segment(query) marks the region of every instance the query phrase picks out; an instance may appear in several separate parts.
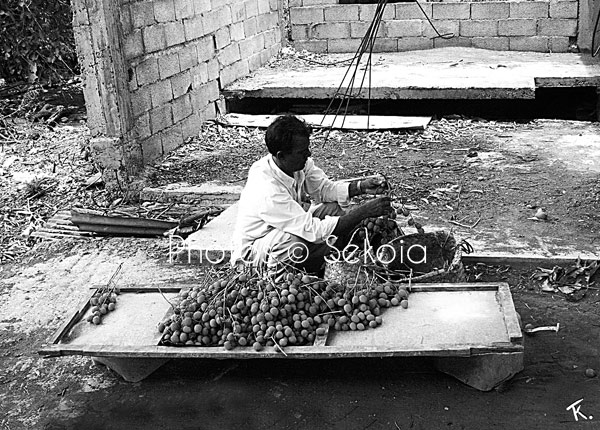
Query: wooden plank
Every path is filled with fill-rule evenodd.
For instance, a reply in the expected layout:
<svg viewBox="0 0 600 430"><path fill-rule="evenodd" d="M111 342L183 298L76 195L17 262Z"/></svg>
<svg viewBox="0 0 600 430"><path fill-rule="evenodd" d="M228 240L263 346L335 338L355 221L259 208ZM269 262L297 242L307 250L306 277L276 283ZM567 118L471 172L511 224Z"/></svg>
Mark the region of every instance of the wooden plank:
<svg viewBox="0 0 600 430"><path fill-rule="evenodd" d="M90 307L89 299L94 295L92 294L81 303L74 315L61 326L50 339L50 344L56 344L61 341L65 334L69 332L75 324L77 324L82 318Z"/></svg>
<svg viewBox="0 0 600 430"><path fill-rule="evenodd" d="M302 118L309 124L314 127L330 128L348 130L403 130L407 129L416 130L424 130L431 120L431 117L388 116L374 115L369 116L363 115L339 116L331 115L296 115ZM231 126L259 127L264 128L268 127L278 115L256 115L231 113L221 116L218 120L221 124Z"/></svg>
<svg viewBox="0 0 600 430"><path fill-rule="evenodd" d="M508 284L502 284L497 293L499 303L502 308L502 312L509 337L511 342L522 342L522 330L520 326L516 310L513 303L510 291L510 288Z"/></svg>

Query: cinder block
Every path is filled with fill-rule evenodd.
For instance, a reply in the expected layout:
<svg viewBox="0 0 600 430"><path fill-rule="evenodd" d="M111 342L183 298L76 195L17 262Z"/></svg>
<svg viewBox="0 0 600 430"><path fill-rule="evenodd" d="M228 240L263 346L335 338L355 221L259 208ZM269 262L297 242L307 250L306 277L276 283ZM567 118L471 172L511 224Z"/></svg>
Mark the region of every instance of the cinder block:
<svg viewBox="0 0 600 430"><path fill-rule="evenodd" d="M426 19L426 16L431 18L432 14L432 7L431 3L419 3L421 7L420 9L417 3L403 3L405 2L395 4L395 18L400 20L407 19ZM423 10L426 13L424 15Z"/></svg>
<svg viewBox="0 0 600 430"><path fill-rule="evenodd" d="M155 82L159 79L159 73L158 62L156 58L150 58L140 63L136 68L137 81L140 86Z"/></svg>
<svg viewBox="0 0 600 430"><path fill-rule="evenodd" d="M192 90L192 77L190 71L186 70L177 75L170 78L171 85L173 94L173 99L179 98Z"/></svg>
<svg viewBox="0 0 600 430"><path fill-rule="evenodd" d="M172 104L173 114L173 118L175 125L181 121L187 117L192 114L192 110L190 96L189 94L184 94L184 95L174 100Z"/></svg>
<svg viewBox="0 0 600 430"><path fill-rule="evenodd" d="M375 15L377 9L377 5L373 4L362 4L358 6L359 12L359 21L371 22ZM388 3L384 8L382 16L382 20L386 20L395 19L396 15L396 11L393 4Z"/></svg>
<svg viewBox="0 0 600 430"><path fill-rule="evenodd" d="M235 2L230 5L231 10L232 20L233 23L237 23L244 20L246 17L246 11L245 4L242 2Z"/></svg>
<svg viewBox="0 0 600 430"><path fill-rule="evenodd" d="M507 37L472 37L472 47L477 48L491 50L505 51L509 50L509 41Z"/></svg>
<svg viewBox="0 0 600 430"><path fill-rule="evenodd" d="M151 25L155 23L153 3L149 2L137 2L130 4L131 11L131 15L134 28L140 28Z"/></svg>
<svg viewBox="0 0 600 430"><path fill-rule="evenodd" d="M228 5L232 1L230 0L210 0L211 4L211 9L214 10L215 10Z"/></svg>
<svg viewBox="0 0 600 430"><path fill-rule="evenodd" d="M459 28L459 35L467 37L498 36L498 20L466 20L464 21L460 21Z"/></svg>
<svg viewBox="0 0 600 430"><path fill-rule="evenodd" d="M244 32L246 36L246 37L250 37L258 33L258 21L256 17L252 17L244 21Z"/></svg>
<svg viewBox="0 0 600 430"><path fill-rule="evenodd" d="M175 20L175 9L173 0L160 0L152 2L154 9L154 16L157 22L162 23L173 21Z"/></svg>
<svg viewBox="0 0 600 430"><path fill-rule="evenodd" d="M509 17L509 2L504 2L493 1L489 2L475 2L471 3L471 19L477 20L494 19L505 19Z"/></svg>
<svg viewBox="0 0 600 430"><path fill-rule="evenodd" d="M146 53L150 53L162 50L166 48L166 39L164 25L160 24L156 24L154 25L142 28L143 36L144 47Z"/></svg>
<svg viewBox="0 0 600 430"><path fill-rule="evenodd" d="M321 53L326 53L328 48L327 41L323 40L294 40L293 45L295 49L300 51L305 50L310 52Z"/></svg>
<svg viewBox="0 0 600 430"><path fill-rule="evenodd" d="M232 19L230 9L227 7L223 7L216 10L212 10L206 13L202 17L205 34L213 33L220 28L224 26L228 25L232 23Z"/></svg>
<svg viewBox="0 0 600 430"><path fill-rule="evenodd" d="M230 30L231 29L227 26L223 27L222 27L215 32L214 37L216 49L221 49L231 43Z"/></svg>
<svg viewBox="0 0 600 430"><path fill-rule="evenodd" d="M249 18L258 16L259 12L258 5L258 0L245 0L244 3L246 11L246 18Z"/></svg>
<svg viewBox="0 0 600 430"><path fill-rule="evenodd" d="M151 136L150 121L150 117L148 113L145 113L135 119L134 124L135 132L138 138L143 139L147 138Z"/></svg>
<svg viewBox="0 0 600 430"><path fill-rule="evenodd" d="M196 15L209 11L211 8L210 0L192 0L193 2L193 9Z"/></svg>
<svg viewBox="0 0 600 430"><path fill-rule="evenodd" d="M207 61L213 57L215 52L213 40L211 36L206 36L201 38L196 41L196 46L198 58L198 61L201 62Z"/></svg>
<svg viewBox="0 0 600 430"><path fill-rule="evenodd" d="M198 111L204 109L210 102L208 99L208 84L206 84L194 90L190 94L191 102L191 106L193 111Z"/></svg>
<svg viewBox="0 0 600 430"><path fill-rule="evenodd" d="M216 80L212 80L207 83L208 93L208 102L212 102L220 98L220 92L218 83Z"/></svg>
<svg viewBox="0 0 600 430"><path fill-rule="evenodd" d="M539 19L538 22L538 35L543 36L577 36L577 19Z"/></svg>
<svg viewBox="0 0 600 430"><path fill-rule="evenodd" d="M433 20L432 23L437 31L444 36L449 35L447 36L453 35L458 37L459 33L459 20ZM429 22L425 21L423 24L423 36L430 38L439 38L438 34L437 34L432 26Z"/></svg>
<svg viewBox="0 0 600 430"><path fill-rule="evenodd" d="M303 4L302 0L289 0L289 7L301 7Z"/></svg>
<svg viewBox="0 0 600 430"><path fill-rule="evenodd" d="M432 3L432 19L470 19L470 3L462 3Z"/></svg>
<svg viewBox="0 0 600 430"><path fill-rule="evenodd" d="M398 48L398 38L379 38L375 40L373 47L373 52L379 53L382 52L397 52Z"/></svg>
<svg viewBox="0 0 600 430"><path fill-rule="evenodd" d="M223 84L222 82L223 87L236 80L246 76L249 74L249 68L247 59L243 59L228 67L233 71L231 76L232 80L226 80ZM218 97L214 100L218 100L220 97L220 93L215 96ZM223 69L222 73L225 71Z"/></svg>
<svg viewBox="0 0 600 430"><path fill-rule="evenodd" d="M420 37L423 33L423 20L414 19L412 20L396 20L387 22L386 29L387 37Z"/></svg>
<svg viewBox="0 0 600 430"><path fill-rule="evenodd" d="M338 0L302 0L302 6L312 6L321 5L336 4L340 1Z"/></svg>
<svg viewBox="0 0 600 430"><path fill-rule="evenodd" d="M183 71L196 67L199 63L198 59L198 55L195 44L190 44L178 50L180 70Z"/></svg>
<svg viewBox="0 0 600 430"><path fill-rule="evenodd" d="M239 49L241 54L245 57L255 54L261 51L265 47L264 38L263 34L259 34L239 42Z"/></svg>
<svg viewBox="0 0 600 430"><path fill-rule="evenodd" d="M548 18L549 14L549 3L545 1L517 1L509 3L509 12L510 18L524 18L528 19L535 18Z"/></svg>
<svg viewBox="0 0 600 430"><path fill-rule="evenodd" d="M549 18L578 18L578 1L574 0L572 1L551 1L549 8Z"/></svg>
<svg viewBox="0 0 600 430"><path fill-rule="evenodd" d="M251 72L259 68L263 65L261 62L260 52L252 55L247 58L249 71Z"/></svg>
<svg viewBox="0 0 600 430"><path fill-rule="evenodd" d="M142 155L144 164L149 164L157 159L163 155L162 150L162 144L160 135L156 134L146 139L141 142Z"/></svg>
<svg viewBox="0 0 600 430"><path fill-rule="evenodd" d="M172 86L170 80L163 80L157 82L150 85L151 96L152 104L152 108L156 108L164 105L168 103L173 100Z"/></svg>
<svg viewBox="0 0 600 430"><path fill-rule="evenodd" d="M327 52L332 53L355 53L358 49L361 43L361 39L331 39L327 40Z"/></svg>
<svg viewBox="0 0 600 430"><path fill-rule="evenodd" d="M150 112L150 123L152 134L155 134L160 131L164 129L173 125L172 113L172 109L171 104L167 104L153 109Z"/></svg>
<svg viewBox="0 0 600 430"><path fill-rule="evenodd" d="M270 13L271 11L270 3L269 0L258 0L258 14L263 14Z"/></svg>
<svg viewBox="0 0 600 430"><path fill-rule="evenodd" d="M199 38L205 35L204 26L204 21L202 17L196 17L188 19L184 19L183 22L185 37L188 42Z"/></svg>
<svg viewBox="0 0 600 430"><path fill-rule="evenodd" d="M320 23L312 26L309 31L309 37L319 39L345 39L350 38L350 23Z"/></svg>
<svg viewBox="0 0 600 430"><path fill-rule="evenodd" d="M405 37L397 39L398 45L398 51L400 52L407 51L416 50L433 49L433 40L429 38L423 37Z"/></svg>
<svg viewBox="0 0 600 430"><path fill-rule="evenodd" d="M229 45L217 53L217 57L222 67L227 66L241 59L240 51L238 42L234 42Z"/></svg>
<svg viewBox="0 0 600 430"><path fill-rule="evenodd" d="M136 29L131 33L125 36L124 43L124 54L126 59L129 60L141 56L144 52L144 48L142 38L142 30Z"/></svg>
<svg viewBox="0 0 600 430"><path fill-rule="evenodd" d="M194 137L199 135L201 124L197 113L193 112L190 116L184 119L181 124L183 139L185 141L191 137Z"/></svg>
<svg viewBox="0 0 600 430"><path fill-rule="evenodd" d="M454 38L447 39L439 38L433 39L434 48L453 47L471 47L473 38L467 37L452 37Z"/></svg>
<svg viewBox="0 0 600 430"><path fill-rule="evenodd" d="M190 73L192 81L192 88L197 89L201 85L208 82L208 65L205 61L205 63L201 63L197 66L192 69L190 69Z"/></svg>
<svg viewBox="0 0 600 430"><path fill-rule="evenodd" d="M193 10L194 4L189 0L174 0L175 13L175 17L179 20L189 18L194 16L194 8Z"/></svg>
<svg viewBox="0 0 600 430"><path fill-rule="evenodd" d="M161 134L162 150L163 154L167 154L182 145L184 141L181 125L175 123L175 125L162 132Z"/></svg>
<svg viewBox="0 0 600 430"><path fill-rule="evenodd" d="M290 19L292 23L296 25L303 24L323 23L325 20L323 7L302 7L300 8L290 8Z"/></svg>
<svg viewBox="0 0 600 430"><path fill-rule="evenodd" d="M218 62L216 59L212 59L207 62L208 72L208 80L211 81L218 79L220 67Z"/></svg>
<svg viewBox="0 0 600 430"><path fill-rule="evenodd" d="M549 52L564 53L570 51L570 42L569 37L549 37Z"/></svg>
<svg viewBox="0 0 600 430"><path fill-rule="evenodd" d="M548 52L549 45L549 41L547 37L534 36L532 37L509 37L509 47L511 51L523 51L544 52Z"/></svg>
<svg viewBox="0 0 600 430"><path fill-rule="evenodd" d="M371 23L363 22L350 22L350 34L352 38L361 38L365 36L371 25ZM382 21L379 26L377 32L377 37L386 37L386 22Z"/></svg>
<svg viewBox="0 0 600 430"><path fill-rule="evenodd" d="M537 23L535 19L508 19L506 20L499 20L498 27L498 34L501 36L532 36L536 35Z"/></svg>
<svg viewBox="0 0 600 430"><path fill-rule="evenodd" d="M150 86L139 88L131 93L131 100L132 112L135 117L140 116L144 113L149 111L152 106L151 101L151 97Z"/></svg>
<svg viewBox="0 0 600 430"><path fill-rule="evenodd" d="M307 25L292 25L291 28L291 37L292 41L295 41L308 40L308 32L309 26Z"/></svg>
<svg viewBox="0 0 600 430"><path fill-rule="evenodd" d="M199 117L201 120L203 122L214 119L216 117L216 113L215 104L213 103L209 103L203 110L199 112Z"/></svg>
<svg viewBox="0 0 600 430"><path fill-rule="evenodd" d="M280 44L281 40L281 32L277 29L273 29L263 32L262 34L264 37L264 48L269 47L276 44Z"/></svg>
<svg viewBox="0 0 600 430"><path fill-rule="evenodd" d="M170 54L164 54L158 57L159 69L159 73L160 79L165 79L176 74L180 72L180 67L179 56L178 51Z"/></svg>
<svg viewBox="0 0 600 430"><path fill-rule="evenodd" d="M166 41L167 47L171 47L185 42L185 38L184 25L180 20L175 22L170 22L165 25L165 31Z"/></svg>
<svg viewBox="0 0 600 430"><path fill-rule="evenodd" d="M326 22L353 21L359 20L359 5L343 4L345 5L330 5L324 6L324 17Z"/></svg>
<svg viewBox="0 0 600 430"><path fill-rule="evenodd" d="M274 28L279 28L279 17L276 11L271 13L266 14L258 15L257 21L259 32Z"/></svg>
<svg viewBox="0 0 600 430"><path fill-rule="evenodd" d="M244 30L244 26L243 22L239 22L232 24L230 30L230 34L231 40L235 41L239 41L244 39L246 36Z"/></svg>

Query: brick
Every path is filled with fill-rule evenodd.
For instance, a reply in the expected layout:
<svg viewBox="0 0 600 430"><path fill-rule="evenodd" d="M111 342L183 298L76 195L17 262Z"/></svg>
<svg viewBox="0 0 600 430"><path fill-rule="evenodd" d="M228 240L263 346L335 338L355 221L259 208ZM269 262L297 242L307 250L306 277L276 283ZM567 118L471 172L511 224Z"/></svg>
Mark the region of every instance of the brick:
<svg viewBox="0 0 600 430"><path fill-rule="evenodd" d="M244 29L244 24L241 22L237 22L239 23L232 24L230 30L230 34L231 40L235 41L239 41L245 38L246 37Z"/></svg>
<svg viewBox="0 0 600 430"><path fill-rule="evenodd" d="M549 2L531 1L521 1L517 2L509 2L509 14L510 18L548 18L549 14Z"/></svg>
<svg viewBox="0 0 600 430"><path fill-rule="evenodd" d="M211 8L210 0L192 0L193 2L193 8L195 15L198 15L210 10Z"/></svg>
<svg viewBox="0 0 600 430"><path fill-rule="evenodd" d="M327 40L327 52L332 53L355 53L357 50L361 42L361 39L351 39L333 39Z"/></svg>
<svg viewBox="0 0 600 430"><path fill-rule="evenodd" d="M471 4L471 14L470 18L475 20L494 19L500 19L509 17L509 2L475 2Z"/></svg>
<svg viewBox="0 0 600 430"><path fill-rule="evenodd" d="M161 0L153 2L154 12L154 16L157 22L163 23L175 20L175 9L173 0Z"/></svg>
<svg viewBox="0 0 600 430"><path fill-rule="evenodd" d="M395 6L395 18L400 20L407 19L426 19L423 13L416 3L397 3ZM431 18L432 14L432 8L431 3L422 3L421 6L425 12L426 16Z"/></svg>
<svg viewBox="0 0 600 430"><path fill-rule="evenodd" d="M164 129L173 125L172 112L171 104L167 104L153 109L150 112L150 124L152 133L154 134Z"/></svg>
<svg viewBox="0 0 600 430"><path fill-rule="evenodd" d="M368 22L372 21L376 11L378 5L372 4L366 5L362 4L358 6L359 14L359 20L362 21ZM387 4L383 12L382 20L386 20L395 19L396 11L393 4Z"/></svg>
<svg viewBox="0 0 600 430"><path fill-rule="evenodd" d="M344 39L350 37L350 23L321 23L319 24L314 24L309 31L309 37L319 39Z"/></svg>
<svg viewBox="0 0 600 430"><path fill-rule="evenodd" d="M432 3L432 19L470 19L470 3Z"/></svg>
<svg viewBox="0 0 600 430"><path fill-rule="evenodd" d="M423 37L404 37L402 38L398 38L397 42L398 44L398 50L399 52L416 50L433 49L433 40L429 38Z"/></svg>
<svg viewBox="0 0 600 430"><path fill-rule="evenodd" d="M164 105L170 102L174 98L173 95L172 88L170 80L163 80L150 85L152 108L156 108Z"/></svg>
<svg viewBox="0 0 600 430"><path fill-rule="evenodd" d="M466 37L452 37L454 38L447 39L439 38L433 39L434 48L455 47L472 47L472 38Z"/></svg>
<svg viewBox="0 0 600 430"><path fill-rule="evenodd" d="M245 0L244 3L246 11L246 18L249 18L258 16L259 12L258 5L258 1L256 0Z"/></svg>
<svg viewBox="0 0 600 430"><path fill-rule="evenodd" d="M199 38L205 35L204 26L204 21L202 17L194 17L196 18L187 19L183 20L184 31L186 40L188 42Z"/></svg>
<svg viewBox="0 0 600 430"><path fill-rule="evenodd" d="M459 30L460 36L472 37L481 36L498 36L498 20L466 20L464 21L460 21Z"/></svg>
<svg viewBox="0 0 600 430"><path fill-rule="evenodd" d="M293 45L295 49L300 51L302 50L306 50L310 52L322 53L326 53L328 48L326 47L328 46L327 41L323 40L294 40Z"/></svg>
<svg viewBox="0 0 600 430"><path fill-rule="evenodd" d="M182 145L184 141L181 125L175 124L174 126L169 128L161 133L161 137L162 149L163 154L167 154Z"/></svg>
<svg viewBox="0 0 600 430"><path fill-rule="evenodd" d="M201 126L199 118L196 113L192 113L192 114L181 122L181 126L183 139L185 141L189 138L198 136L200 131Z"/></svg>
<svg viewBox="0 0 600 430"><path fill-rule="evenodd" d="M549 37L549 52L565 53L570 51L570 42L569 37Z"/></svg>
<svg viewBox="0 0 600 430"><path fill-rule="evenodd" d="M176 22L172 22L165 24L165 34L167 47L171 47L185 42L185 36L184 25L180 20Z"/></svg>
<svg viewBox="0 0 600 430"><path fill-rule="evenodd" d="M196 41L196 47L197 51L198 61L201 62L205 61L213 57L215 51L213 39L209 36L204 36L206 37L201 38Z"/></svg>
<svg viewBox="0 0 600 430"><path fill-rule="evenodd" d="M544 52L548 52L548 37L543 37L536 36L532 37L513 37L509 38L509 47L511 51L525 51Z"/></svg>
<svg viewBox="0 0 600 430"><path fill-rule="evenodd" d="M227 66L241 59L241 57L238 43L236 42L231 44L217 53L217 57L222 67Z"/></svg>
<svg viewBox="0 0 600 430"><path fill-rule="evenodd" d="M162 150L162 144L160 135L156 134L146 139L141 142L141 146L143 159L144 164L149 164L154 161L158 158L163 155Z"/></svg>
<svg viewBox="0 0 600 430"><path fill-rule="evenodd" d="M401 20L389 21L386 26L387 32L387 37L420 37L423 33L423 20L412 19L414 20Z"/></svg>
<svg viewBox="0 0 600 430"><path fill-rule="evenodd" d="M549 9L549 18L578 18L578 1L554 1L550 2Z"/></svg>
<svg viewBox="0 0 600 430"><path fill-rule="evenodd" d="M270 3L269 0L258 0L258 14L263 14L270 13L271 11Z"/></svg>
<svg viewBox="0 0 600 430"><path fill-rule="evenodd" d="M135 117L139 116L146 112L150 110L152 106L151 101L151 95L149 87L145 87L143 88L139 88L135 91L131 93L131 100L132 112Z"/></svg>
<svg viewBox="0 0 600 430"><path fill-rule="evenodd" d="M264 31L268 29L277 28L279 27L279 18L278 13L274 12L268 14L258 15L257 20L259 31Z"/></svg>
<svg viewBox="0 0 600 430"><path fill-rule="evenodd" d="M191 100L189 94L184 94L183 96L178 98L173 101L173 107L172 105L173 113L173 120L176 125L178 123L187 117L192 114Z"/></svg>
<svg viewBox="0 0 600 430"><path fill-rule="evenodd" d="M171 54L165 55L164 54L158 58L160 79L165 79L176 74L180 72L180 65L178 52L176 52Z"/></svg>
<svg viewBox="0 0 600 430"><path fill-rule="evenodd" d="M190 69L197 66L199 61L198 60L198 56L195 44L191 44L184 47L178 51L179 59L180 70L183 71Z"/></svg>
<svg viewBox="0 0 600 430"><path fill-rule="evenodd" d="M353 21L359 20L359 5L344 5L330 5L324 7L324 18L326 22Z"/></svg>
<svg viewBox="0 0 600 430"><path fill-rule="evenodd" d="M300 8L290 8L290 19L292 23L297 24L304 24L323 23L325 20L324 15L324 11L323 7L304 7Z"/></svg>
<svg viewBox="0 0 600 430"><path fill-rule="evenodd" d="M134 124L135 132L138 138L144 139L151 136L150 121L150 117L148 113L145 113L135 119Z"/></svg>
<svg viewBox="0 0 600 430"><path fill-rule="evenodd" d="M127 35L124 39L124 49L123 47L125 58L128 60L141 56L144 52L144 49L141 30L137 29L131 33Z"/></svg>
<svg viewBox="0 0 600 430"><path fill-rule="evenodd" d="M136 74L138 83L141 87L146 84L156 82L159 78L159 74L158 63L157 59L153 58L149 58L139 64L136 68Z"/></svg>
<svg viewBox="0 0 600 430"><path fill-rule="evenodd" d="M472 47L476 48L501 51L505 51L509 50L509 41L507 37L472 37Z"/></svg>
<svg viewBox="0 0 600 430"><path fill-rule="evenodd" d="M189 70L186 70L181 73L170 78L171 88L172 86L173 99L176 99L182 96L192 90L193 83L191 74Z"/></svg>
<svg viewBox="0 0 600 430"><path fill-rule="evenodd" d="M233 23L237 23L244 20L246 17L246 11L245 4L242 2L235 2L231 4L231 9L232 21Z"/></svg>
<svg viewBox="0 0 600 430"><path fill-rule="evenodd" d="M134 28L141 28L155 23L154 14L154 10L152 2L137 2L130 5L131 11L131 15Z"/></svg>
<svg viewBox="0 0 600 430"><path fill-rule="evenodd" d="M231 40L230 33L230 28L228 26L220 28L216 31L214 37L215 41L216 49L220 49L230 44Z"/></svg>
<svg viewBox="0 0 600 430"><path fill-rule="evenodd" d="M244 21L244 30L246 37L249 37L254 35L258 33L258 22L256 18L257 17L253 17Z"/></svg>
<svg viewBox="0 0 600 430"><path fill-rule="evenodd" d="M577 19L541 19L537 21L539 24L538 31L538 35L543 36L577 36Z"/></svg>
<svg viewBox="0 0 600 430"><path fill-rule="evenodd" d="M146 53L150 53L165 49L166 47L166 40L165 29L162 24L157 24L147 27L143 28L143 39L145 51Z"/></svg>
<svg viewBox="0 0 600 430"><path fill-rule="evenodd" d="M449 35L451 34L455 36L459 36L459 21L455 20L432 20L433 24L437 30L441 35ZM423 36L431 38L437 38L439 37L435 31L432 27L428 22L423 22Z"/></svg>
<svg viewBox="0 0 600 430"><path fill-rule="evenodd" d="M501 36L532 36L536 35L537 27L537 23L535 19L510 19L506 20L499 20L498 27L498 34Z"/></svg>
<svg viewBox="0 0 600 430"><path fill-rule="evenodd" d="M174 0L175 14L176 19L180 20L194 16L193 3L189 0Z"/></svg>

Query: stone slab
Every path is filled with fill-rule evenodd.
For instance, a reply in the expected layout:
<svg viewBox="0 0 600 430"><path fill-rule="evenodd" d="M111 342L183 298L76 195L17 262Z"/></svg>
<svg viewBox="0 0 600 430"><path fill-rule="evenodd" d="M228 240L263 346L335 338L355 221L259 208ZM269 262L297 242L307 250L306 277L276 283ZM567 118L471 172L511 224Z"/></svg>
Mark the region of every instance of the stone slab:
<svg viewBox="0 0 600 430"><path fill-rule="evenodd" d="M196 203L203 206L218 205L229 205L235 202L239 199L243 186L224 184L217 182L208 182L200 185L172 184L161 187L146 187L142 191L139 198L143 201L148 201L180 203Z"/></svg>

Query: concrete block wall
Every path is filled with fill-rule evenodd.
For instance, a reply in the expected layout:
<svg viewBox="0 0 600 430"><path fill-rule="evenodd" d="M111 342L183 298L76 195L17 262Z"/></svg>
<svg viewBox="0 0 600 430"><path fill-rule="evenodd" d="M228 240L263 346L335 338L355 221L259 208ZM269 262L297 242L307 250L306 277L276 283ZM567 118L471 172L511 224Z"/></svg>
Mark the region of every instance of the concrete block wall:
<svg viewBox="0 0 600 430"><path fill-rule="evenodd" d="M383 15L374 50L380 52L388 52L434 48L448 46L462 46L498 50L557 52L568 52L578 35L578 0L479 1L442 1L420 2L423 12L415 2L388 3ZM296 48L317 52L355 52L373 17L376 9L376 4L339 4L334 0L290 0L290 18L293 43ZM439 38L423 13L430 19L437 30L441 35L454 34L452 38Z"/></svg>
<svg viewBox="0 0 600 430"><path fill-rule="evenodd" d="M220 90L226 85L263 65L280 51L282 41L280 22L280 0L73 0L75 36L86 84L84 92L96 160L107 169L117 171L104 176L105 180L121 176L125 179L140 173L143 166L180 145L190 137L196 135L204 121L215 117L220 101Z"/></svg>

